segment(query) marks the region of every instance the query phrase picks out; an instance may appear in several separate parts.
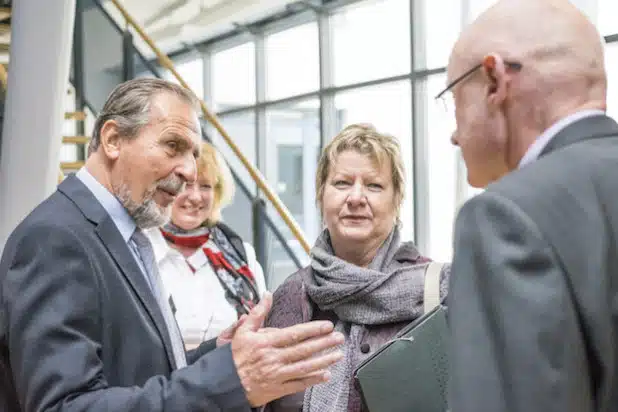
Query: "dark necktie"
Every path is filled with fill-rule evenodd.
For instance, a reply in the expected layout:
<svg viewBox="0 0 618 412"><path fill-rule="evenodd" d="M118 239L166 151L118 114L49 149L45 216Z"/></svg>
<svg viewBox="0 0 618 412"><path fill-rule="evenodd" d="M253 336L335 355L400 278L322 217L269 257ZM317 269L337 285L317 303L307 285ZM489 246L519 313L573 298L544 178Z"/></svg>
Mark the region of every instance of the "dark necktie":
<svg viewBox="0 0 618 412"><path fill-rule="evenodd" d="M187 365L185 355L184 344L169 302L169 294L165 292L165 288L162 281L155 258L151 243L141 229L137 228L131 238L135 244L139 253L151 289L155 297L164 317L171 342L177 368L181 368Z"/></svg>

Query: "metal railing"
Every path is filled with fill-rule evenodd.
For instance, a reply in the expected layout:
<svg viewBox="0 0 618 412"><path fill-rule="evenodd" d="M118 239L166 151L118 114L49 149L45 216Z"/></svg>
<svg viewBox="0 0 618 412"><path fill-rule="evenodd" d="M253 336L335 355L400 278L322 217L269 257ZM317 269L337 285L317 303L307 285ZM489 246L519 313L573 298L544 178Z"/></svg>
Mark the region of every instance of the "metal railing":
<svg viewBox="0 0 618 412"><path fill-rule="evenodd" d="M288 226L304 250L308 251L309 246L302 232L285 207L268 186L260 172L252 166L231 140L216 118L208 110L202 102L205 120L210 122L217 121L218 127L213 124L216 129L228 143L236 155L240 154L239 158L259 187L272 203L279 216L267 212L264 200L253 194L235 170L231 171L237 187L248 203L249 211L253 216L253 240L257 255L265 270L267 270L266 260L270 262L268 247L272 248L273 241L277 241L281 246L279 250L287 256L293 265L290 269L299 268L303 265L297 253L289 244L290 239L286 239L280 229L281 222ZM106 34L117 38L118 49L122 49L121 56L117 56L122 62L121 74L117 73L116 82L127 80L142 72L148 73L154 77L163 78L163 72L142 55L132 42L131 33L127 30L123 30L116 21L112 18L99 0L93 2L103 17L97 17L100 26L109 26L114 29ZM86 64L91 64L90 59L84 59L83 51L74 49L74 56L72 81L76 89L76 97L82 107L86 107L96 116L98 106L96 96L100 98L103 93L99 92L95 94L94 102L88 98L89 85L94 89L99 82L96 76L92 77L93 68L87 66L86 70L91 77L84 81L83 64L78 60L86 60ZM162 60L166 62L173 70L161 64L173 74L181 85L188 87L185 81L180 77L167 57L163 55ZM81 13L86 11L78 9L76 16L76 26L85 27ZM73 45L88 49L89 44L84 45L85 40L82 38ZM108 67L98 70L107 74L114 71ZM209 137L202 127L204 140L211 141ZM76 39L84 34L76 30ZM106 36L99 32L103 27L98 27L97 35ZM283 222L272 220L280 216ZM114 43L113 39L107 39L106 43ZM88 27L94 22L89 21ZM108 87L114 87L111 83ZM263 237L269 237L268 241Z"/></svg>
<svg viewBox="0 0 618 412"><path fill-rule="evenodd" d="M300 243L307 253L309 252L310 246L301 228L291 215L289 211L277 195L269 186L261 172L251 164L223 127L217 116L210 111L203 100L200 100L201 109L205 118L218 132L249 173L251 177L273 206L290 230L294 236ZM138 22L136 22L119 0L109 0L122 15L128 26L132 27L135 31L153 51L162 67L168 70L182 86L191 89L187 82L180 76L170 58L160 50L153 40L148 35Z"/></svg>

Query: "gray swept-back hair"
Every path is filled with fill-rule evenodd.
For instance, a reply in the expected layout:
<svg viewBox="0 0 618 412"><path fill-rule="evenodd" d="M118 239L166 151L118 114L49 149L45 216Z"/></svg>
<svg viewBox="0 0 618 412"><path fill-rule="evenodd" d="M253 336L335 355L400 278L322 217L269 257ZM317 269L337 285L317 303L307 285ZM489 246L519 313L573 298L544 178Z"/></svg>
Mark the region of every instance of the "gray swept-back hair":
<svg viewBox="0 0 618 412"><path fill-rule="evenodd" d="M101 137L101 129L108 120L113 120L117 123L120 136L127 139L135 138L140 130L149 123L151 103L154 97L162 93L168 93L176 96L190 105L199 113L199 101L195 94L188 89L169 81L155 78L138 78L120 84L110 94L95 123L91 141L88 150L88 157L99 148Z"/></svg>

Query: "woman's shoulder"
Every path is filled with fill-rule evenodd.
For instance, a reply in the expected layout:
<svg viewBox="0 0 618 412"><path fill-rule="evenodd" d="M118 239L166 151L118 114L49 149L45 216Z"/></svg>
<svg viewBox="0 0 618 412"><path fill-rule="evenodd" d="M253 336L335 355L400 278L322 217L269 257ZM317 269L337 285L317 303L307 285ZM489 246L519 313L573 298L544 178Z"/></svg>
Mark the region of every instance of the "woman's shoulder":
<svg viewBox="0 0 618 412"><path fill-rule="evenodd" d="M303 282L303 273L311 269L309 267L305 267L290 275L275 291L273 295L273 305L266 322L266 326L280 328L295 325L309 320L310 304Z"/></svg>

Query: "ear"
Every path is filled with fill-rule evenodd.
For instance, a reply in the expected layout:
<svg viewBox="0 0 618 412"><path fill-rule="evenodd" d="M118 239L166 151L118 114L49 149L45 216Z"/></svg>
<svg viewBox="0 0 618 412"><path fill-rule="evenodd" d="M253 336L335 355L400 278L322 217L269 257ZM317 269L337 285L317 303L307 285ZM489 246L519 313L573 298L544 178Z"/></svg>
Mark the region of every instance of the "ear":
<svg viewBox="0 0 618 412"><path fill-rule="evenodd" d="M115 120L107 120L103 125L101 129L100 136L101 141L100 145L107 158L111 160L116 160L119 156L122 139L118 132L118 126Z"/></svg>
<svg viewBox="0 0 618 412"><path fill-rule="evenodd" d="M501 106L506 101L509 80L509 76L506 69L503 59L497 54L490 54L484 57L482 65L482 71L488 80L488 84L486 88L486 98L490 107L497 108Z"/></svg>

